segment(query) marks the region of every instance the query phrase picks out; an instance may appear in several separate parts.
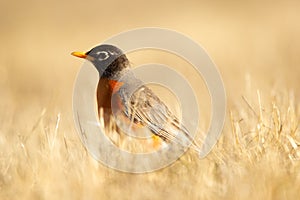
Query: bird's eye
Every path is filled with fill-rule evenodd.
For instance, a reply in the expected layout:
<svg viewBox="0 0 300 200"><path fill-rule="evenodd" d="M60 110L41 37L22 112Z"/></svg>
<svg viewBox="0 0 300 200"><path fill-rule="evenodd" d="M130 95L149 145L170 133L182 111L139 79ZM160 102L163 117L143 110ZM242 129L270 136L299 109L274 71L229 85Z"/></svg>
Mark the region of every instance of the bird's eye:
<svg viewBox="0 0 300 200"><path fill-rule="evenodd" d="M109 57L109 53L105 51L100 51L96 53L98 57L98 60L102 61L108 59Z"/></svg>

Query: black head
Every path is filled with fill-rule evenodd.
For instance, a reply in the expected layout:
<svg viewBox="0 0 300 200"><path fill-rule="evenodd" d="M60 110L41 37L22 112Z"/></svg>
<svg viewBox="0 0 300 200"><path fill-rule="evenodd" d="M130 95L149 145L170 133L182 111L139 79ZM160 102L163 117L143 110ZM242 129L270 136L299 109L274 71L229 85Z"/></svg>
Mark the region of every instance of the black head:
<svg viewBox="0 0 300 200"><path fill-rule="evenodd" d="M85 53L83 53L75 52L71 54L86 59L93 63L100 75L100 77L112 78L113 77L119 72L123 69L129 66L129 64L128 60L126 56L120 49L116 47L111 45L104 44L95 47L89 51Z"/></svg>

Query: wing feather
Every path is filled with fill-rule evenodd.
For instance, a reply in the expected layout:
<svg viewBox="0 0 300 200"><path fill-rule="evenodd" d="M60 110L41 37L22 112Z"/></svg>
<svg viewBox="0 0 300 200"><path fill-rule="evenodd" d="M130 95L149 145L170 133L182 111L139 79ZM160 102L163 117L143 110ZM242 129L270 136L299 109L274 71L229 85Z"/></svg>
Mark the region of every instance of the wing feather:
<svg viewBox="0 0 300 200"><path fill-rule="evenodd" d="M190 135L186 128L181 124L176 116L172 114L166 105L156 96L152 90L145 86L142 86L132 94L131 97L127 96L122 98L126 99L125 108L125 113L132 121L141 123L148 127L153 133L168 142L175 142L180 144L185 147L193 143L194 145L193 139ZM126 95L124 92L121 94Z"/></svg>

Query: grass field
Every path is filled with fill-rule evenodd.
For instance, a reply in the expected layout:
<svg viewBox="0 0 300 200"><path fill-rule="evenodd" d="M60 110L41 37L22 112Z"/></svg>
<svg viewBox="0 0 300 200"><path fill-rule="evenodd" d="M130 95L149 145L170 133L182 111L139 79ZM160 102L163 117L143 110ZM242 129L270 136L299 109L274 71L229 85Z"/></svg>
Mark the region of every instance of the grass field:
<svg viewBox="0 0 300 200"><path fill-rule="evenodd" d="M126 2L86 2L60 1L42 2L31 0L23 3L17 1L1 2L0 15L1 34L0 43L0 199L185 199L297 199L300 186L300 132L299 127L300 111L299 94L300 53L299 26L300 14L298 1L226 1L202 2L192 1L184 4L177 1L154 2L146 4L138 1ZM155 26L173 29L188 35L205 48L220 70L227 93L227 117L221 138L211 153L201 161L193 151L189 151L172 165L156 172L138 175L119 172L108 168L92 159L82 145L74 127L72 112L72 92L75 79L82 62L70 56L70 52L77 50L87 50L112 35L122 31L143 26ZM131 55L132 63L137 64L151 60L151 56L140 57ZM169 60L163 57L156 56L154 62ZM209 121L208 115L204 114L203 122ZM170 61L170 65L179 65Z"/></svg>

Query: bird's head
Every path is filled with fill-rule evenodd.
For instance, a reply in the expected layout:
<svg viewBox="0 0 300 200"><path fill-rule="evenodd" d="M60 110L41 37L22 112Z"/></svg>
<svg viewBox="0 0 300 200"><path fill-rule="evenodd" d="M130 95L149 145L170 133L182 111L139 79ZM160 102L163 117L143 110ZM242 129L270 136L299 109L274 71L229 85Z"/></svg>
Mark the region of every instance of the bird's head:
<svg viewBox="0 0 300 200"><path fill-rule="evenodd" d="M111 45L104 44L95 47L89 51L85 53L83 52L73 52L72 55L89 60L95 66L99 73L101 77L111 78L113 77L119 72L125 68L129 67L129 62L126 56L120 49L116 47Z"/></svg>

